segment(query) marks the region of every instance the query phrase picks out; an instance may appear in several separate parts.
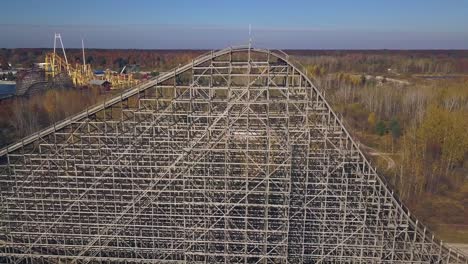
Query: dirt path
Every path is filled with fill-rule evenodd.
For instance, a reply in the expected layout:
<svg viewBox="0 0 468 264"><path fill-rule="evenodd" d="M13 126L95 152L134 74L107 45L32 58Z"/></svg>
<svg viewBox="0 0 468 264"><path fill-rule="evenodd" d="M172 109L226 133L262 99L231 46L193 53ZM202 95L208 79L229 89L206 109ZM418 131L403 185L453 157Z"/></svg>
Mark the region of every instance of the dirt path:
<svg viewBox="0 0 468 264"><path fill-rule="evenodd" d="M455 248L461 251L461 253L462 253L466 256L468 256L468 244L464 244L454 243L452 244L448 244L450 247Z"/></svg>
<svg viewBox="0 0 468 264"><path fill-rule="evenodd" d="M405 80L396 79L392 78L388 78L383 76L381 76L365 75L366 79L375 79L381 82L383 82L384 79L386 82L390 82L394 83L398 85L408 85L411 83Z"/></svg>
<svg viewBox="0 0 468 264"><path fill-rule="evenodd" d="M365 145L361 142L360 143L361 149L362 149L368 154L372 156L378 156L385 160L387 163L387 170L389 170L395 167L396 165L395 161L391 158L392 153L384 153L379 151L375 149Z"/></svg>

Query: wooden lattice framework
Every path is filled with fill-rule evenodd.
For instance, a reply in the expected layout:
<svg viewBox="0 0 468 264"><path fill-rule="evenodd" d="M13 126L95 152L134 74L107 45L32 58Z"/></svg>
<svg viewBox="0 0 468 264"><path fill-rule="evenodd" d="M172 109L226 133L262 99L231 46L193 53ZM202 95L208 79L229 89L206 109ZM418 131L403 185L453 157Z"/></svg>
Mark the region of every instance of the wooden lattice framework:
<svg viewBox="0 0 468 264"><path fill-rule="evenodd" d="M196 59L189 64L125 91L113 98L12 145L0 152L0 260L9 263L468 263L464 256L446 247L412 216L372 167L317 87L282 52L238 47L209 53Z"/></svg>

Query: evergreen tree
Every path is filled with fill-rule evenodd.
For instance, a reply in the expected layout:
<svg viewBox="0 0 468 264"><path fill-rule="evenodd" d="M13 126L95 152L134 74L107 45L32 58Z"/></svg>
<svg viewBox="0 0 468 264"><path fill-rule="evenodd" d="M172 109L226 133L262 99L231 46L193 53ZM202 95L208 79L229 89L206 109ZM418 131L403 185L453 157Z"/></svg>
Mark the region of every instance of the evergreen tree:
<svg viewBox="0 0 468 264"><path fill-rule="evenodd" d="M400 137L401 133L401 128L399 122L395 118L391 120L390 125L390 130L393 137L394 138L396 139Z"/></svg>
<svg viewBox="0 0 468 264"><path fill-rule="evenodd" d="M384 122L382 121L378 121L376 125L376 131L379 136L383 136L387 131L387 128Z"/></svg>

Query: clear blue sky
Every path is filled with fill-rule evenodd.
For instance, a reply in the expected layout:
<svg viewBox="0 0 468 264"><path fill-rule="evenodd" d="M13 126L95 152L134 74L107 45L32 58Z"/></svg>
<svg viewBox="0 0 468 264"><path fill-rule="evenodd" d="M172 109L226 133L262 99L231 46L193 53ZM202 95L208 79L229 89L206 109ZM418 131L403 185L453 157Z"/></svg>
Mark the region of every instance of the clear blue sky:
<svg viewBox="0 0 468 264"><path fill-rule="evenodd" d="M248 25L252 24L254 45L271 48L332 49L468 49L468 0L311 0L307 1L293 0L237 0L233 1L211 0L170 0L164 1L140 0L1 0L0 8L0 47L12 48L17 47L52 47L54 32L61 33L66 47L79 47L83 37L88 48L155 48L172 49L187 48L202 49L221 48L231 45L247 44L248 38Z"/></svg>

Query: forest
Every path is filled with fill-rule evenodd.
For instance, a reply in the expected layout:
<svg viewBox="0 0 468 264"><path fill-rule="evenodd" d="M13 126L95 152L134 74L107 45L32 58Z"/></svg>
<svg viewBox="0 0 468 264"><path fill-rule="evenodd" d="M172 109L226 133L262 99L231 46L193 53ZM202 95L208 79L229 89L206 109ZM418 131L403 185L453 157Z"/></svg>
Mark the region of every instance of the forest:
<svg viewBox="0 0 468 264"><path fill-rule="evenodd" d="M85 49L85 55L86 63L92 65L93 69L98 70L102 70L109 69L118 71L124 66L130 64L136 64L140 65L142 70L147 71L154 71L158 72L172 69L178 65L189 61L193 58L205 52L200 50L123 50L101 49ZM3 49L0 49L0 65L8 65L8 63L21 68L28 68L37 63L44 62L45 54L54 51L51 49L42 49L38 48L24 49ZM81 49L67 49L66 52L69 62L74 63L82 63L83 58ZM59 54L62 56L60 49Z"/></svg>
<svg viewBox="0 0 468 264"><path fill-rule="evenodd" d="M318 51L292 50L287 52L298 62L340 115L353 136L358 139L364 151L377 167L379 174L383 175L414 214L446 241L468 243L468 151L468 51L396 51L382 50L360 51ZM0 148L104 99L113 95L97 89L82 90L74 89L54 89L42 93L0 101ZM194 50L92 50L87 50L86 60L96 69L118 69L127 64L139 64L143 70L154 72L166 71L180 64L187 63L206 51ZM8 62L19 67L29 67L36 62L40 62L48 49L0 49L0 62ZM75 62L80 62L80 50L69 50L68 54Z"/></svg>
<svg viewBox="0 0 468 264"><path fill-rule="evenodd" d="M346 56L341 60L334 56L322 56L316 57L298 56L307 73L324 93L335 109L339 113L353 136L359 140L361 147L377 167L380 175L384 175L393 188L412 212L445 240L463 243L468 242L468 144L468 74L455 66L460 62L447 60L446 67L440 67L437 63L418 58L413 61L401 59L390 65L378 66L383 63L371 58L365 58L363 62L355 61L356 68L351 67L352 61ZM386 67L397 70L385 71ZM387 61L396 60L394 56Z"/></svg>

